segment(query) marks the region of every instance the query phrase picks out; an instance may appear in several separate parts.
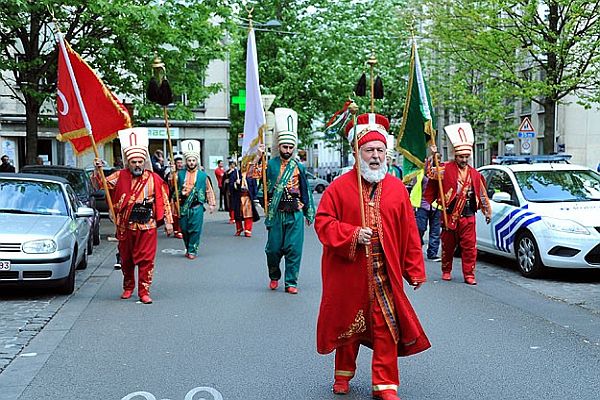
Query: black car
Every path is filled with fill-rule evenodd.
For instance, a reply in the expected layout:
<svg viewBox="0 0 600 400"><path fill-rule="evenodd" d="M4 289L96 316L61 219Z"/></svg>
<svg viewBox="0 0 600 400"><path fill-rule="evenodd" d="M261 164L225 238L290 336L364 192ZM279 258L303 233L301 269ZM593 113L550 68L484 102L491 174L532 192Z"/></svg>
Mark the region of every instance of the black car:
<svg viewBox="0 0 600 400"><path fill-rule="evenodd" d="M67 180L81 202L87 207L94 209L94 216L90 218L91 228L90 243L88 243L88 254L92 254L93 250L93 245L98 245L100 242L100 214L96 206L96 195L91 181L85 170L80 168L66 166L48 165L26 165L20 171L24 173L42 174L61 177Z"/></svg>
<svg viewBox="0 0 600 400"><path fill-rule="evenodd" d="M96 207L102 217L108 217L109 213L109 208L107 203L104 189L102 186L96 187L96 183L93 182L94 186L94 196L96 200ZM106 178L118 169L115 168L107 167L106 166L102 169ZM95 169L92 167L85 170L87 175L90 179Z"/></svg>

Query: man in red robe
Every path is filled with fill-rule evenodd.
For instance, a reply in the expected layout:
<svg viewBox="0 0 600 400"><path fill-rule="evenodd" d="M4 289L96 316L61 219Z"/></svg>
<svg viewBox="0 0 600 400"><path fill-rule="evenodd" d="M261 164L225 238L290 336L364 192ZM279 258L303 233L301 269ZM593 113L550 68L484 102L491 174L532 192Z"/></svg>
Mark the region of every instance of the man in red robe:
<svg viewBox="0 0 600 400"><path fill-rule="evenodd" d="M157 174L152 171L147 146L148 140L146 128L134 128L120 131L119 136L124 155L127 161L127 167L112 174L106 178L115 213L115 224L117 228L118 249L121 260L121 268L123 275L123 291L120 299L130 299L135 288L135 266L138 265L138 295L142 303L149 304L153 302L149 292L150 286L152 282L157 244L157 223L163 219L165 223L165 229L168 235L173 233L173 222L169 203L168 188L163 179ZM95 159L95 167L102 168L102 160ZM99 180L99 174L95 171L95 178Z"/></svg>
<svg viewBox="0 0 600 400"><path fill-rule="evenodd" d="M442 246L442 280L451 281L451 272L455 249L459 245L461 250L462 268L465 283L476 286L475 273L475 267L477 254L476 241L475 214L478 209L482 210L489 225L491 218L491 207L486 191L485 180L477 170L469 165L468 161L471 156L474 137L470 124L462 123L448 126L444 128L454 148L455 157L453 161L445 163L439 174L442 181L443 201L439 189L438 174L433 170L428 173L430 177L423 196L425 201L431 204L435 201L446 206L446 217L442 220L443 228L441 236ZM438 150L433 146L433 152Z"/></svg>
<svg viewBox="0 0 600 400"><path fill-rule="evenodd" d="M358 172L356 167L333 182L324 193L316 215L315 226L319 238L323 245L322 267L323 291L317 327L317 349L320 354L327 354L335 350L334 394L346 394L350 391L349 383L355 373L359 344L373 348L372 371L373 397L384 400L398 400L397 392L399 381L397 357L411 355L428 349L430 344L404 291L403 278L417 290L426 279L426 275L420 241L413 210L406 189L400 180L388 174L385 160L387 131L390 125L386 117L376 114L364 114L357 117L356 133L351 125L345 131L358 138L359 154L354 155L360 168L363 205L359 200ZM361 206L364 213L364 225L361 216Z"/></svg>

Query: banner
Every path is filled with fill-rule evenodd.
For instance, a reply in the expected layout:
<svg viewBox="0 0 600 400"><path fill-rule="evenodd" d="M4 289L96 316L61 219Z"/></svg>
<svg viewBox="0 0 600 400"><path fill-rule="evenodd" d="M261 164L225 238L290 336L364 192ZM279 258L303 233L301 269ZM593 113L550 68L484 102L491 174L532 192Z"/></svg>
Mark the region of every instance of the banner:
<svg viewBox="0 0 600 400"><path fill-rule="evenodd" d="M407 182L414 178L424 166L424 161L427 156L427 149L428 145L435 137L435 121L431 101L425 80L424 79L415 39L413 38L410 63L408 88L401 126L397 142L397 150L404 156L403 169L404 181Z"/></svg>
<svg viewBox="0 0 600 400"><path fill-rule="evenodd" d="M116 137L119 130L131 127L131 120L127 109L105 85L88 64L69 46L60 33L57 33L59 46L58 59L57 106L59 133L57 139L61 141L70 141L76 154L80 154L92 149L91 134L97 144L110 141Z"/></svg>
<svg viewBox="0 0 600 400"><path fill-rule="evenodd" d="M244 127L244 133L242 145L242 150L243 164L252 161L257 153L257 149L259 142L259 131L264 129L266 123L260 89L258 66L254 29L250 29L248 34L247 47L246 78L246 103Z"/></svg>

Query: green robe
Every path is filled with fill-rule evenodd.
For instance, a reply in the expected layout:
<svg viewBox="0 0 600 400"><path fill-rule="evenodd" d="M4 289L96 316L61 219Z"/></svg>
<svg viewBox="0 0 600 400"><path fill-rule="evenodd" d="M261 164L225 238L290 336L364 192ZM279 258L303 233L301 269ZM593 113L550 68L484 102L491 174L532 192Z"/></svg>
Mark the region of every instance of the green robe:
<svg viewBox="0 0 600 400"><path fill-rule="evenodd" d="M185 180L187 169L178 171L178 189L181 203L180 210L180 225L187 253L197 256L202 231L204 212L204 204L206 201L206 183L207 175L205 172L198 169L195 186L191 194L184 200L182 194L183 184Z"/></svg>
<svg viewBox="0 0 600 400"><path fill-rule="evenodd" d="M270 280L279 280L282 276L280 266L281 258L285 256L285 287L296 287L300 268L304 236L304 218L312 224L315 216L314 202L309 188L304 166L296 161L291 161L299 171L300 200L304 205L302 209L292 213L277 211L283 189L293 174L291 165L286 173L285 169L282 175L289 179L278 181L281 168L281 160L278 156L269 160L267 168L267 185L271 200L269 207L269 212L265 220L268 231L268 239L265 249Z"/></svg>

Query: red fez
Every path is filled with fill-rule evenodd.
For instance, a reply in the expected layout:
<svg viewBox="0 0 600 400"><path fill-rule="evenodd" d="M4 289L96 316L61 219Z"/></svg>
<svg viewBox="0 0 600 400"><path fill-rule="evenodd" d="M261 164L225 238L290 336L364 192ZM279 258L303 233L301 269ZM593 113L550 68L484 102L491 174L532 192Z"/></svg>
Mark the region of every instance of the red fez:
<svg viewBox="0 0 600 400"><path fill-rule="evenodd" d="M389 127L389 121L385 116L373 113L369 113L367 114L362 114L357 117L357 127L356 132L358 139L358 145L359 147L368 142L377 140L382 142L387 146L387 138ZM347 138L351 143L354 138L353 120L351 120L345 129Z"/></svg>

